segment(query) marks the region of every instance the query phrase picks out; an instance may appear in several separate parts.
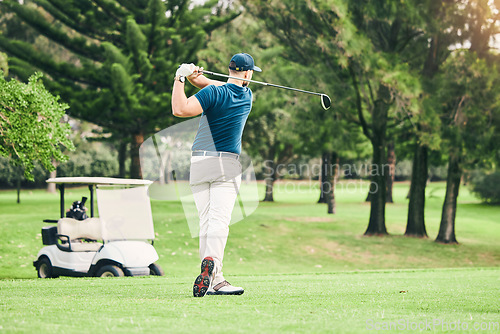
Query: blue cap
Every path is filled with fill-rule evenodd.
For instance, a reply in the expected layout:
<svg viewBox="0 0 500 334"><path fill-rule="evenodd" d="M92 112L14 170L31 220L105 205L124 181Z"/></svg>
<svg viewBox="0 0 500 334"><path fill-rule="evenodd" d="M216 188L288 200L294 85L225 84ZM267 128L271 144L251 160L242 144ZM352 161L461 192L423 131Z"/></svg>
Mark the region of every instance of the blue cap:
<svg viewBox="0 0 500 334"><path fill-rule="evenodd" d="M229 68L229 69L237 71L242 71L253 70L258 72L262 72L262 70L254 64L254 60L251 55L250 55L246 53L238 53L233 56L230 61Z"/></svg>

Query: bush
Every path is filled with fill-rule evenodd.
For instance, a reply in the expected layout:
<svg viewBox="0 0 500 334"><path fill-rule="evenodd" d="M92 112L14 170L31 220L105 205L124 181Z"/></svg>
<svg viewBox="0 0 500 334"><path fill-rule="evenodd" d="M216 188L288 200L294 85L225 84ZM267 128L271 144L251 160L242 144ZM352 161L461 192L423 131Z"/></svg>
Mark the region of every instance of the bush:
<svg viewBox="0 0 500 334"><path fill-rule="evenodd" d="M89 143L85 149L77 149L76 151L68 153L69 161L65 163L61 163L57 168L57 177L74 177L78 176L99 177L116 177L119 173L117 153L108 146L100 143ZM9 159L0 157L0 188L15 188L20 173L19 168L9 163ZM45 181L49 178L49 172L42 167L40 163L35 163L35 167L32 173L34 177L34 181L30 181L26 180L23 173L21 173L21 188L43 188L47 185ZM80 148L84 147L85 145L80 146Z"/></svg>
<svg viewBox="0 0 500 334"><path fill-rule="evenodd" d="M447 178L448 167L449 166L446 165L442 166L430 166L429 169L429 177L432 182L441 181L445 181Z"/></svg>
<svg viewBox="0 0 500 334"><path fill-rule="evenodd" d="M48 177L49 173L38 163L34 163L34 168L32 172L34 179L33 181L28 181L24 176L24 172L20 169L23 167L15 166L10 163L8 158L0 157L0 188L5 189L11 188L15 188L18 178L21 177L21 188L41 188L46 185L45 181Z"/></svg>
<svg viewBox="0 0 500 334"><path fill-rule="evenodd" d="M103 149L99 149L95 150L77 151L69 155L70 157L69 161L58 166L57 171L58 177L74 177L78 176L99 177L116 177L118 174L118 162L116 153Z"/></svg>
<svg viewBox="0 0 500 334"><path fill-rule="evenodd" d="M406 181L411 179L412 171L412 161L410 160L400 160L402 161L397 161L395 168L395 181Z"/></svg>
<svg viewBox="0 0 500 334"><path fill-rule="evenodd" d="M500 171L497 171L489 174L477 174L473 177L471 181L472 187L472 192L476 194L480 199L487 203L496 204L500 204L500 187L497 185L500 184Z"/></svg>

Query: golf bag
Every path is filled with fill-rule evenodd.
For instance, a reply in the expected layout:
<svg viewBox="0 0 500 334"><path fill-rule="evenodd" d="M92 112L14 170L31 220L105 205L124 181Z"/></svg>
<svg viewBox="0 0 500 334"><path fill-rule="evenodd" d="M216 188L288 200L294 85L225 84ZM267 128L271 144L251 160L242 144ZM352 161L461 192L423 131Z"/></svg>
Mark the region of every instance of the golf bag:
<svg viewBox="0 0 500 334"><path fill-rule="evenodd" d="M78 220L84 220L88 218L89 218L86 213L85 203L87 199L86 197L82 197L82 201L74 201L70 208L66 213L66 217L68 218L72 218Z"/></svg>

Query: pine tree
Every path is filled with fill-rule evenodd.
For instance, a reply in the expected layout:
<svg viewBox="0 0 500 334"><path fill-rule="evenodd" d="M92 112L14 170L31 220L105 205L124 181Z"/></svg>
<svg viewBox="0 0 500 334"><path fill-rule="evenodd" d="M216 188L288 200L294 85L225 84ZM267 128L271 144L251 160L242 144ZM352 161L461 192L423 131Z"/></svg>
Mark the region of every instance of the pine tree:
<svg viewBox="0 0 500 334"><path fill-rule="evenodd" d="M421 69L420 80L422 84L423 96L420 102L420 112L411 120L414 126L411 131L413 137L406 139L412 143L413 159L407 221L405 236L411 237L426 238L427 234L425 224L425 191L428 180L428 157L430 151L439 149L440 139L439 125L440 127L439 109L436 100L440 87L436 83L435 76L440 73L442 63L446 60L450 53L449 47L458 42L457 28L459 29L460 16L457 10L457 3L451 0L447 0L443 2L429 1L424 3L427 20L423 31L424 37L420 45L415 45L415 52L421 55L414 62L414 66Z"/></svg>
<svg viewBox="0 0 500 334"><path fill-rule="evenodd" d="M457 211L457 201L462 177L466 168L476 168L489 159L493 159L489 155L497 146L496 138L498 131L492 121L499 118L500 110L497 104L500 90L499 71L496 65L478 57L478 54L469 50L464 50L450 56L444 66L447 74L443 81L442 103L444 107L443 112L443 151L448 152L448 170L445 199L443 205L439 232L436 241L443 243L457 243L455 232L455 222Z"/></svg>
<svg viewBox="0 0 500 334"><path fill-rule="evenodd" d="M288 50L287 58L307 64L315 64L322 67L322 73L315 78L321 82L344 71L339 77L348 77L343 83L350 83L349 97L354 103L354 109L339 110L344 117L360 125L364 134L371 142L373 151L371 172L372 176L370 218L365 235L378 235L387 234L385 223L386 177L388 172L386 165L387 128L401 122L405 113L400 113L404 109L411 110L413 100L418 96L419 88L417 77L407 63L412 55L407 52L408 46L420 35L418 31L423 22L418 15L418 1L395 2L391 1L348 1L338 0L308 1L288 0L286 1L255 1L256 5L252 9L258 17L263 18L267 28L277 36Z"/></svg>
<svg viewBox="0 0 500 334"><path fill-rule="evenodd" d="M279 51L273 56L284 61L274 71L280 73L288 73L288 78L282 75L278 75L283 85L288 81L290 86L321 92L328 94L334 94L334 105L332 109L327 111L322 109L316 97L310 97L306 95L286 94L293 97L292 105L285 108L292 112L291 116L293 121L288 124L298 138L293 144L293 153L311 156L320 156L322 162L320 184L320 198L318 203L328 203L328 213L333 213L335 209L335 197L334 193L336 173L335 166L342 151L346 151L355 146L359 141L359 132L348 126L348 120L352 121L352 116L338 115L335 111L352 109L352 99L348 99L350 92L345 83L348 79L348 75L340 67L332 52L328 50L331 44L326 35L316 36L325 26L322 20L317 21L316 27L309 30L307 24L313 24L319 14L313 6L300 1L273 2L253 1L245 4L248 10L261 25L265 25L268 31L273 35L274 45L280 45ZM301 20L307 20L305 27ZM326 15L332 15L330 10ZM279 131L284 131L282 125Z"/></svg>
<svg viewBox="0 0 500 334"><path fill-rule="evenodd" d="M235 17L235 13L220 15L211 14L217 1L210 1L201 6L190 7L188 0L156 0L144 1L124 0L116 1L106 0L92 1L35 0L23 6L14 0L0 1L1 12L12 12L38 32L78 56L80 64L54 61L50 54L41 52L28 42L0 35L0 48L9 54L12 63L11 72L21 78L36 69L46 72L52 80L46 82L48 87L59 94L71 107L68 114L102 126L114 133L119 138L126 138L130 141L131 177L140 177L139 147L147 135L175 123L170 111L172 80L177 66L184 62L196 62L196 53L206 42L208 33Z"/></svg>
<svg viewBox="0 0 500 334"><path fill-rule="evenodd" d="M497 146L498 130L494 121L500 113L498 105L500 82L498 78L498 56L489 51L491 37L498 33L498 28L496 24L498 8L487 0L466 1L463 11L465 20L464 39L470 41L470 49L457 49L447 60L444 64L443 74L440 78L442 88L440 93L439 100L442 107L442 112L441 116L443 120L442 133L444 151L448 153L448 169L447 184L439 231L435 241L442 243L457 243L455 232L455 222L457 211L457 203L461 180L465 169L474 168L493 158L490 154Z"/></svg>

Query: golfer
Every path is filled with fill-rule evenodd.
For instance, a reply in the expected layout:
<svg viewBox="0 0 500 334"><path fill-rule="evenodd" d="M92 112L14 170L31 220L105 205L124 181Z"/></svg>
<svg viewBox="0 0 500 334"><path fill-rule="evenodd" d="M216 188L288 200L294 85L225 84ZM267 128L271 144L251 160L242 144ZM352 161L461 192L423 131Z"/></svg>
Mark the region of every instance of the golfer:
<svg viewBox="0 0 500 334"><path fill-rule="evenodd" d="M241 165L239 161L241 150L241 140L244 127L252 106L252 94L247 82L238 79L251 79L254 70L260 73L261 69L255 66L253 58L247 53L238 53L231 58L229 65L229 75L236 78L230 78L225 82L209 79L202 75L203 69L192 64L182 64L177 71L172 92L172 107L173 115L179 117L190 117L202 114L199 126L192 148L190 183L200 220L199 251L201 261L201 274L196 278L193 288L193 296L202 298L205 294L214 295L240 295L244 292L243 288L233 286L225 280L222 272L224 251L227 240L231 215L241 182ZM192 85L202 89L196 94L187 99L184 89L186 77Z"/></svg>

